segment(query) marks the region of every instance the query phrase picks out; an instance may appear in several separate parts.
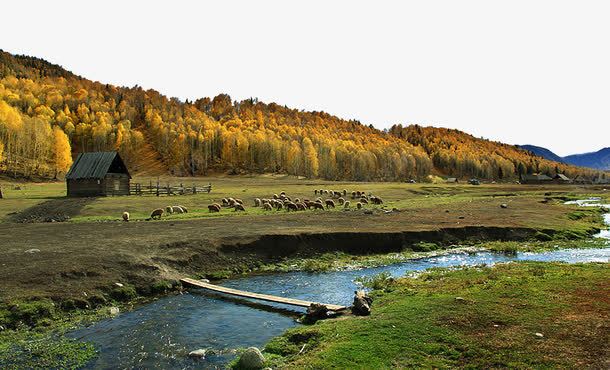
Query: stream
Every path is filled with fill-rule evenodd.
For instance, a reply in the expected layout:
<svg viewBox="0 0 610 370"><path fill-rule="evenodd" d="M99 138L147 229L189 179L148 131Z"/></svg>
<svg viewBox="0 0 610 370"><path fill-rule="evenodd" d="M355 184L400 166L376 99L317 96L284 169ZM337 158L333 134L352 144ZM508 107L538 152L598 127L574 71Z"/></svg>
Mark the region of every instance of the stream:
<svg viewBox="0 0 610 370"><path fill-rule="evenodd" d="M189 293L165 297L131 311L71 332L67 335L75 339L92 342L98 351L98 355L87 368L145 368L149 369L182 368L224 368L235 356L235 349L252 346L262 348L270 339L299 324L295 319L306 310L279 304L260 304L252 300L222 299L196 289L189 289ZM355 270L322 272L316 273L298 272L258 275L222 281L220 285L243 290L335 304L350 305L353 297L353 293L359 286L353 281L358 278L386 272L396 277L434 267L444 267L486 265L512 261L562 261L571 263L588 262L610 262L610 248L584 248L580 249L561 249L537 253L519 252L511 255L484 251L470 254L463 252L413 260L391 265ZM200 361L188 358L188 352L201 348L210 350L205 359ZM597 237L610 239L610 231L604 230ZM594 199L579 205L599 205ZM605 214L605 220L610 226L610 214Z"/></svg>

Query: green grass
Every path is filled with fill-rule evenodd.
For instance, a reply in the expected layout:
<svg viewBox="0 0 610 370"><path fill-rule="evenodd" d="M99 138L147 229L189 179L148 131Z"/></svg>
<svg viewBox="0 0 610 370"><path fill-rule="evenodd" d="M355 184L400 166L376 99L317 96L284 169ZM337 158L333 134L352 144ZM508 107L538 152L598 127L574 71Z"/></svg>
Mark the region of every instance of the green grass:
<svg viewBox="0 0 610 370"><path fill-rule="evenodd" d="M265 349L271 367L276 368L347 368L351 369L418 368L444 368L457 367L488 368L509 367L514 368L603 367L610 341L606 318L610 308L608 303L610 271L608 264L583 264L537 263L502 264L492 268L468 268L456 270L436 269L423 273L416 278L405 278L392 283L392 288L374 292L373 312L370 317L351 317L320 322L314 325L292 329L269 343ZM544 338L538 338L534 333L542 333Z"/></svg>

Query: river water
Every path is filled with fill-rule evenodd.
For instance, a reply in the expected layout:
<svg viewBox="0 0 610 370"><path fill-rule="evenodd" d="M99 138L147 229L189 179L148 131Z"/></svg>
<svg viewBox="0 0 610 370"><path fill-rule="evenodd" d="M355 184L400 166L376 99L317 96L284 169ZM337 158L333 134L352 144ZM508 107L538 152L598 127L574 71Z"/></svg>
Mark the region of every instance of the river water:
<svg viewBox="0 0 610 370"><path fill-rule="evenodd" d="M223 299L197 290L191 290L186 294L165 297L134 310L71 332L68 336L76 339L93 342L100 354L87 366L91 368L223 368L235 355L234 349L251 346L261 347L272 338L281 334L288 328L299 325L294 319L305 310L279 304L261 306L253 301L239 301ZM224 281L221 285L248 291L336 304L350 305L354 290L358 288L354 280L360 277L386 272L396 277L434 267L444 267L484 265L513 261L561 261L573 263L582 262L610 262L610 248L584 248L580 249L562 249L538 253L518 253L511 255L487 252L467 253L456 253L408 261L398 264L358 270L323 272L319 273L297 272L254 276ZM210 349L210 354L202 361L188 359L187 352L200 348ZM610 239L610 231L601 231L598 236ZM610 226L610 215L606 215L606 221Z"/></svg>

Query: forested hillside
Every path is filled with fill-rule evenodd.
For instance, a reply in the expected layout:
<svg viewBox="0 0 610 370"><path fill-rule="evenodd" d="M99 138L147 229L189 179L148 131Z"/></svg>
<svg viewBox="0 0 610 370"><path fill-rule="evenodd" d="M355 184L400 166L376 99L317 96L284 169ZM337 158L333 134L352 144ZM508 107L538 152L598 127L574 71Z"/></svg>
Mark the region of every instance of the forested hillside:
<svg viewBox="0 0 610 370"><path fill-rule="evenodd" d="M13 55L0 51L0 170L18 175L50 177L65 173L76 152L118 150L133 172L145 171L152 150L170 173L176 175L205 175L211 172L254 173L273 172L329 179L366 180L402 180L425 177L432 173L459 176L476 176L492 179L514 178L524 172L565 172L572 175L586 170L547 161L511 146L475 138L459 131L431 128L394 126L389 132L384 132L354 121L349 121L321 112L305 112L272 103L266 104L253 99L235 102L227 95L182 102L174 98L167 98L156 91L113 86L87 80L37 58Z"/></svg>

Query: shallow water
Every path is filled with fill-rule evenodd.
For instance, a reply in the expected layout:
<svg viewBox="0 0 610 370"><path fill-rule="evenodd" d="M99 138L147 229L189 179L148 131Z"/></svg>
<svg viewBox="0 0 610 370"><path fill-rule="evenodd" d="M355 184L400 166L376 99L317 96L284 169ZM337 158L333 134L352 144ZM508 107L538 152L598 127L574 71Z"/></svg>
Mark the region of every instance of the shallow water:
<svg viewBox="0 0 610 370"><path fill-rule="evenodd" d="M206 294L195 289L186 294L166 297L132 311L72 332L67 336L93 342L100 355L89 364L89 368L221 368L235 356L233 349L251 346L261 347L272 338L281 334L288 328L298 325L295 318L305 310L279 304L260 306L253 301L246 301L248 305ZM396 277L434 267L467 266L526 260L535 261L594 262L610 262L610 248L583 249L566 249L537 253L518 253L510 255L489 252L467 253L457 253L409 261L393 265L358 270L315 273L298 272L253 276L225 281L221 285L243 290L329 303L350 305L356 287L355 278L387 272ZM207 348L215 351L200 362L187 358L188 352L200 348ZM610 239L610 233L606 231L598 236ZM606 220L610 226L610 215L606 215Z"/></svg>

